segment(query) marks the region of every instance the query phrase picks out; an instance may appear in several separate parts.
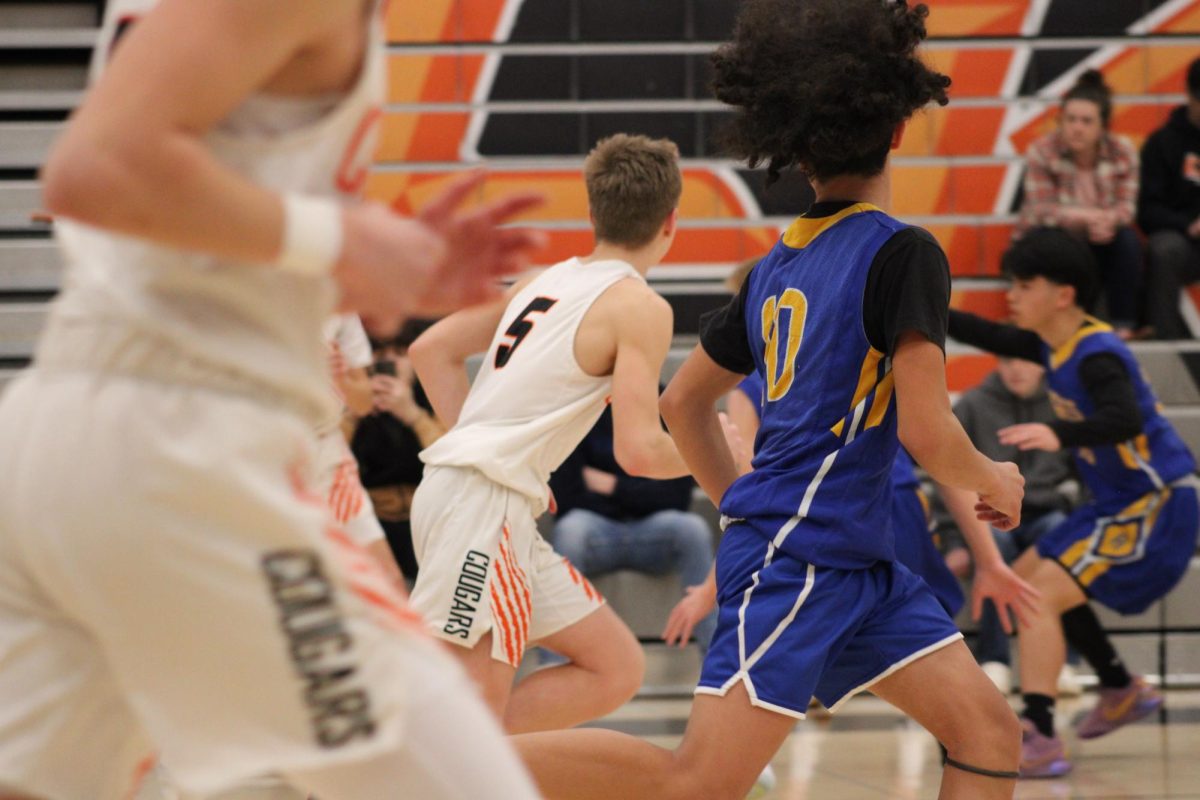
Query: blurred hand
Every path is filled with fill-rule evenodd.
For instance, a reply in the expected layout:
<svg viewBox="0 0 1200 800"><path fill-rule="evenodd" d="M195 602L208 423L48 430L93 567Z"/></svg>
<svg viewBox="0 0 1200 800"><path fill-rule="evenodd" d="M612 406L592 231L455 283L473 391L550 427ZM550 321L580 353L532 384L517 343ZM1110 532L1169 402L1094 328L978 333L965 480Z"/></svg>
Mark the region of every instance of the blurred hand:
<svg viewBox="0 0 1200 800"><path fill-rule="evenodd" d="M344 377L347 371L346 362L340 346L336 341L330 343L328 357L330 374L334 380L338 380Z"/></svg>
<svg viewBox="0 0 1200 800"><path fill-rule="evenodd" d="M748 465L752 458L749 448L739 428L724 412L720 412L719 417L726 443L740 472L746 471L743 465Z"/></svg>
<svg viewBox="0 0 1200 800"><path fill-rule="evenodd" d="M684 598L679 601L670 613L662 634L663 641L669 646L677 644L681 649L687 645L697 624L712 612L716 604L715 583L707 581L703 584L686 587Z"/></svg>
<svg viewBox="0 0 1200 800"><path fill-rule="evenodd" d="M995 605L1002 626L1006 633L1014 633L1010 613L1015 615L1021 625L1030 625L1039 612L1040 593L1000 560L992 564L977 566L973 580L972 595L972 619L978 621L981 614L983 601L990 598Z"/></svg>
<svg viewBox="0 0 1200 800"><path fill-rule="evenodd" d="M1040 423L1027 423L1005 427L998 431L998 438L1001 444L1008 446L1015 446L1021 451L1034 450L1042 450L1050 452L1056 452L1061 449L1061 442L1053 430L1048 425Z"/></svg>
<svg viewBox="0 0 1200 800"><path fill-rule="evenodd" d="M412 425L421 409L416 402L413 391L413 382L414 374L410 363L405 359L396 359L397 375L393 376L382 374L373 375L370 382L375 411L389 413L407 425Z"/></svg>
<svg viewBox="0 0 1200 800"><path fill-rule="evenodd" d="M956 547L945 554L944 558L946 566L955 577L960 578L965 578L969 575L971 566L971 557L968 549L963 547Z"/></svg>
<svg viewBox="0 0 1200 800"><path fill-rule="evenodd" d="M409 316L440 316L464 307L492 300L501 295L500 279L524 269L531 252L543 245L544 236L532 231L499 227L516 215L542 203L540 194L513 195L471 211L460 211L461 204L483 183L485 175L481 170L458 179L433 200L413 219L405 218L382 205L369 202L343 210L344 246L332 274L341 292L339 309L357 311L369 329L384 337L394 334Z"/></svg>
<svg viewBox="0 0 1200 800"><path fill-rule="evenodd" d="M1016 464L1008 462L993 462L995 480L992 488L986 493L980 495L980 501L975 507L976 517L1001 530L1011 530L1020 524L1021 503L1024 493L1024 480Z"/></svg>
<svg viewBox="0 0 1200 800"><path fill-rule="evenodd" d="M1099 211L1089 219L1087 229L1089 241L1096 244L1108 244L1114 239L1117 228L1115 215L1106 211Z"/></svg>
<svg viewBox="0 0 1200 800"><path fill-rule="evenodd" d="M583 469L583 477L586 488L594 493L610 497L615 491L618 479L615 475L586 465Z"/></svg>
<svg viewBox="0 0 1200 800"><path fill-rule="evenodd" d="M1187 229L1187 235L1193 239L1200 238L1200 215L1196 219L1191 222Z"/></svg>

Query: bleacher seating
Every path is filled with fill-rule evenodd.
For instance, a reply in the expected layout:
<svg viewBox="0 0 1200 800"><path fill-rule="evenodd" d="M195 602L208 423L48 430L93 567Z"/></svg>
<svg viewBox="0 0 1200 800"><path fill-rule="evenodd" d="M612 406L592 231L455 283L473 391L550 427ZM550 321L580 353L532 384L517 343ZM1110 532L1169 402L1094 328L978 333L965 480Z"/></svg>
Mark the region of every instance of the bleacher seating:
<svg viewBox="0 0 1200 800"><path fill-rule="evenodd" d="M585 198L579 175L580 158L600 136L617 130L671 136L684 154L683 226L675 249L650 279L674 305L679 339L668 372L683 358L701 312L723 301L721 281L734 262L763 253L812 195L798 178L766 190L763 173L722 158L713 135L727 112L709 93L707 55L730 28L738 0L428 0L390 5L391 85L378 160L367 186L371 197L416 207L456 171L483 161L493 170L480 200L531 184L550 195L550 203L529 218L552 233L546 263L589 247ZM1182 98L1182 71L1200 49L1200 0L1125 0L1109 3L1019 0L925 0L933 8L928 58L953 78L952 104L914 119L895 161L894 204L898 215L929 228L948 250L955 279L954 305L996 315L1004 309L997 265L1011 233L1022 171L1020 155L1028 141L1051 124L1058 96L1086 66L1100 68L1117 93L1114 129L1139 143ZM61 266L40 211L36 170L82 91L98 18L99 2L0 2L0 386L28 360L49 299L59 288ZM1135 348L1176 424L1200 453L1200 345L1151 345ZM1194 610L1200 607L1199 567L1162 612L1175 633L1155 641L1169 642L1168 653L1189 653L1186 672L1200 673L1200 635ZM639 598L621 606L646 618L636 623L640 633L652 633L648 609L659 609L679 588L617 577L617 594ZM991 367L989 358L956 348L950 356L951 387L961 391ZM1135 623L1157 627L1154 610Z"/></svg>

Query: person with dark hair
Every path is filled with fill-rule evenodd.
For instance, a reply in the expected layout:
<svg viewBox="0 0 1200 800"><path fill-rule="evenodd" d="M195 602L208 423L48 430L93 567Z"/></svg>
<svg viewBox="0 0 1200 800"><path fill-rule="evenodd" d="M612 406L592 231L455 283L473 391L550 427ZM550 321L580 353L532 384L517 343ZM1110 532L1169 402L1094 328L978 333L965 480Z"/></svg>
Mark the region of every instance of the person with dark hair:
<svg viewBox="0 0 1200 800"><path fill-rule="evenodd" d="M752 166L766 162L772 182L794 166L812 181L817 200L751 272L736 298L702 320L701 342L673 378L661 400L662 414L693 475L722 513L725 531L717 557L718 621L683 741L674 753L613 731L581 730L516 738L523 756L548 797L742 799L816 696L833 711L865 687L912 716L949 749L940 797L976 800L1013 797L1021 734L1016 716L970 655L957 629L926 584L897 562L889 524L892 467L901 442L933 477L979 496L979 513L1007 528L1019 523L1022 479L1014 465L995 463L975 451L952 413L945 384L944 343L949 296L949 265L932 235L888 216L889 151L899 145L907 119L930 102L946 103L949 79L926 66L915 51L925 35L926 6L888 0L748 0L741 5L733 39L713 54L715 96L737 109L727 143ZM762 376L764 393L753 471L740 476L715 405L751 372ZM980 540L984 594L1023 617L1031 589L1004 565L989 535Z"/></svg>
<svg viewBox="0 0 1200 800"><path fill-rule="evenodd" d="M1141 152L1141 191L1138 198L1137 220L1147 237L1146 310L1148 323L1156 337L1162 339L1189 339L1189 330L1179 312L1180 292L1185 284L1200 280L1200 57L1189 64L1186 83L1187 95L1186 104L1173 110L1167 122L1146 139Z"/></svg>
<svg viewBox="0 0 1200 800"><path fill-rule="evenodd" d="M1129 675L1087 604L1093 599L1122 614L1138 614L1167 594L1183 576L1196 549L1200 520L1194 458L1171 424L1160 414L1155 396L1131 352L1111 328L1084 311L1094 283L1088 247L1061 231L1046 230L1029 234L1012 248L1003 263L1013 282L1007 297L1015 325L996 324L962 312L951 312L950 336L1000 355L1043 363L1057 421L1013 425L999 431L1000 443L1027 450L1073 449L1078 473L1092 496L1059 526L1044 535L1016 561L1016 569L1041 592L1041 613L1019 627L1021 687L1025 697L1022 776L1039 777L1061 776L1071 768L1053 722L1057 678L1065 657L1064 634L1097 671L1101 687L1100 701L1076 729L1081 739L1101 736L1156 710L1164 699L1140 677Z"/></svg>
<svg viewBox="0 0 1200 800"><path fill-rule="evenodd" d="M1026 154L1027 169L1017 233L1019 238L1035 227L1061 227L1089 244L1104 282L1108 316L1123 338L1132 335L1137 322L1137 303L1141 277L1141 245L1133 226L1138 192L1138 154L1132 143L1110 131L1112 108L1111 92L1098 70L1086 70L1061 101L1058 128L1031 143Z"/></svg>
<svg viewBox="0 0 1200 800"><path fill-rule="evenodd" d="M428 323L409 321L395 337L371 341L374 361L370 370L370 407L363 412L347 414L345 425L352 452L357 460L361 479L386 538L387 545L405 579L410 583L416 579L418 567L413 549L410 519L412 500L424 472L419 452L434 443L446 430L436 417L407 356L407 349Z"/></svg>

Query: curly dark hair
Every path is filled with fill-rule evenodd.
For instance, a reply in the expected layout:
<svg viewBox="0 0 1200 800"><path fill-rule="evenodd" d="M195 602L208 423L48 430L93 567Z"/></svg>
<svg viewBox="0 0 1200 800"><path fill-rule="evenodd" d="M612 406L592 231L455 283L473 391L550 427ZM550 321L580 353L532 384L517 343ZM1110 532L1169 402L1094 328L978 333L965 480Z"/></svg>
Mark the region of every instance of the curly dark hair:
<svg viewBox="0 0 1200 800"><path fill-rule="evenodd" d="M744 0L732 38L712 55L715 97L739 109L722 142L737 157L746 159L752 167L767 161L769 185L787 168L795 165L811 178L826 179L845 174L871 176L883 171L896 127L929 102L946 104L950 78L930 69L915 52L926 33L927 7L923 4L910 8L905 0Z"/></svg>
<svg viewBox="0 0 1200 800"><path fill-rule="evenodd" d="M1103 127L1107 129L1111 121L1112 109L1112 92L1105 81L1103 74L1099 70L1089 69L1081 74L1074 85L1063 97L1061 106L1065 107L1066 103L1072 100L1085 100L1093 103L1098 106Z"/></svg>

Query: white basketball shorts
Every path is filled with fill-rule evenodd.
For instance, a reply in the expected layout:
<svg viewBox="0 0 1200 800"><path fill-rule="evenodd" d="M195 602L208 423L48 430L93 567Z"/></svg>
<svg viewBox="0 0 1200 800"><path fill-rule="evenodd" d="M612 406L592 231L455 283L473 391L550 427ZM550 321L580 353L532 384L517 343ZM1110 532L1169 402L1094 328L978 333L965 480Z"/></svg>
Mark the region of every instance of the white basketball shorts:
<svg viewBox="0 0 1200 800"><path fill-rule="evenodd" d="M473 648L484 634L493 631L491 657L517 667L527 646L574 624L604 604L601 594L564 558L555 552L538 532L529 498L498 484L473 469L443 466L427 466L414 498L411 518L414 549L420 570L410 600L433 634L460 647Z"/></svg>
<svg viewBox="0 0 1200 800"><path fill-rule="evenodd" d="M369 557L332 522L313 474L314 436L299 417L237 394L94 372L37 369L16 380L0 402L0 763L0 792L66 800L125 798L159 751L182 790L205 796L265 773L301 774L352 765L405 749L409 699L428 686L427 664L456 679L467 695L469 684L432 641Z"/></svg>

